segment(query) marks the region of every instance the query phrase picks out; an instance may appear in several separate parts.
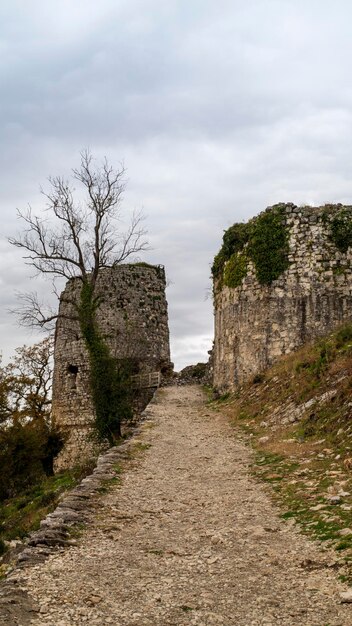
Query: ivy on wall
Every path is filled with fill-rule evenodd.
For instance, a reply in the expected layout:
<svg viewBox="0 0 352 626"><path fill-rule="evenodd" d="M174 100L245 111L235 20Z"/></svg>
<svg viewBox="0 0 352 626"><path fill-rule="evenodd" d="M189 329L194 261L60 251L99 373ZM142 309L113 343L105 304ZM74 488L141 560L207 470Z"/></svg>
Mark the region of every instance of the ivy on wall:
<svg viewBox="0 0 352 626"><path fill-rule="evenodd" d="M243 252L235 252L228 261L225 265L223 277L224 284L229 287L234 288L240 286L247 273L248 265L248 259L247 255Z"/></svg>
<svg viewBox="0 0 352 626"><path fill-rule="evenodd" d="M289 233L285 223L285 210L283 205L276 205L271 211L265 212L260 215L256 218L248 244L248 254L254 264L257 278L260 284L270 284L280 276L289 266L288 256L289 250Z"/></svg>
<svg viewBox="0 0 352 626"><path fill-rule="evenodd" d="M222 246L219 252L215 257L212 268L212 273L217 282L219 289L224 284L229 287L238 287L247 274L249 260L253 262L257 278L260 284L269 284L278 278L289 266L288 256L289 248L289 234L285 219L285 205L275 205L270 210L263 213L246 223L237 223L232 226L224 233Z"/></svg>
<svg viewBox="0 0 352 626"><path fill-rule="evenodd" d="M215 256L212 268L212 273L214 277L221 278L224 270L225 263L235 254L242 251L249 238L250 223L236 223L224 232L223 243L219 253Z"/></svg>
<svg viewBox="0 0 352 626"><path fill-rule="evenodd" d="M89 355L92 397L95 410L95 431L99 442L107 439L112 446L121 435L121 421L132 418L132 409L130 379L132 364L126 359L118 361L111 356L109 349L99 330L96 319L96 312L99 305L99 299L94 296L94 290L90 284L84 282L82 286L78 310L80 326Z"/></svg>
<svg viewBox="0 0 352 626"><path fill-rule="evenodd" d="M346 253L348 248L352 246L352 214L351 209L341 206L333 216L332 218L327 210L323 217L325 223L328 224L329 232L329 239L341 252Z"/></svg>

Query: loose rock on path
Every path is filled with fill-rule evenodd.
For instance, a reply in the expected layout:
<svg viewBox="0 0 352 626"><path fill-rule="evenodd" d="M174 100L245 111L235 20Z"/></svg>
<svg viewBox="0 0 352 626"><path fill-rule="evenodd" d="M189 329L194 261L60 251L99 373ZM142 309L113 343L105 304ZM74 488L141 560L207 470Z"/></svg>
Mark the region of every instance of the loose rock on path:
<svg viewBox="0 0 352 626"><path fill-rule="evenodd" d="M15 572L21 589L36 612L31 622L32 626L67 626L75 624L130 626L222 625L227 626L352 626L352 604L341 604L339 592L346 590L336 579L336 574L328 567L331 556L300 534L289 523L282 521L262 486L249 476L250 451L235 436L225 417L208 410L200 387L170 387L159 392L157 402L148 408L149 419L138 438L145 450L122 477L122 486L112 486L101 502L101 508L75 545L49 557L47 561Z"/></svg>

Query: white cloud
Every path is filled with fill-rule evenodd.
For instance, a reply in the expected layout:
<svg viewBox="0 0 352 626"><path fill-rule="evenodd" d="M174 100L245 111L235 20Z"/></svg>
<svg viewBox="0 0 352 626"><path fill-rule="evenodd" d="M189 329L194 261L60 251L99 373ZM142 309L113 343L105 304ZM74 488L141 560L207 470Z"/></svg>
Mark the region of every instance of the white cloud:
<svg viewBox="0 0 352 626"><path fill-rule="evenodd" d="M106 154L112 163L124 159L130 177L125 200L126 208L145 207L153 250L147 258L164 264L173 283L168 292L174 358L178 368L188 361L204 360L211 343L212 319L211 301L204 302L213 255L220 246L223 229L254 214L276 201L321 203L327 201L351 201L352 186L350 168L352 149L350 62L352 47L350 32L352 8L348 0L341 0L336 6L326 0L221 0L217 3L206 0L102 0L98 4L92 0L12 2L5 0L0 7L0 75L2 87L0 115L1 156L0 210L4 237L17 229L15 210L29 202L36 208L41 206L40 188L50 174L67 173L77 164L80 149L88 145L97 156ZM8 350L23 342L23 336L5 311L13 299L14 288L24 288L29 276L18 255L3 242L0 247L1 259L0 282L2 305L0 320L0 346Z"/></svg>

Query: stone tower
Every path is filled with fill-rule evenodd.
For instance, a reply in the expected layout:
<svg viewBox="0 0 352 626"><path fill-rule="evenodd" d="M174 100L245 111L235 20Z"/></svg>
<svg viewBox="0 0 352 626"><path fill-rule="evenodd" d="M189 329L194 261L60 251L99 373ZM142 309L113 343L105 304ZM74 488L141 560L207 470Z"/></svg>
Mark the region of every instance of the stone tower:
<svg viewBox="0 0 352 626"><path fill-rule="evenodd" d="M241 264L233 265L238 273L232 275L237 281L236 286L227 286L223 279L230 259L225 263L224 272L214 280L215 335L214 350L214 387L221 392L233 390L241 383L251 379L272 364L282 355L290 353L308 341L325 334L343 322L352 319L352 206L328 205L321 207L298 207L291 203L269 208L248 224L254 224L260 217L276 208L280 209L287 236L287 264L285 270L270 284L260 284L254 264L246 253L246 243L238 254ZM269 258L271 242L268 243L268 254Z"/></svg>
<svg viewBox="0 0 352 626"><path fill-rule="evenodd" d="M102 298L97 314L97 323L115 359L128 358L133 360L136 373L159 372L166 375L172 367L170 356L167 303L165 295L165 272L163 266L151 266L143 263L119 265L115 267L102 269L97 281L96 294ZM66 443L56 462L56 469L60 469L80 463L91 456L92 452L91 430L94 413L89 383L90 371L88 354L75 317L75 309L73 304L79 297L81 281L77 278L69 280L61 296L55 343L52 411L54 424L65 434Z"/></svg>

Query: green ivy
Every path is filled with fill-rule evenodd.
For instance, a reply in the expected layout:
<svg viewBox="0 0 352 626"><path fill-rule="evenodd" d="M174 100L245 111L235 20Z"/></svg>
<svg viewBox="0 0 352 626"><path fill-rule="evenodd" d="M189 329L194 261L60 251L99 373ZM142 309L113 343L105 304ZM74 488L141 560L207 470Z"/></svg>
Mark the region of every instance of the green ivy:
<svg viewBox="0 0 352 626"><path fill-rule="evenodd" d="M269 211L263 213L256 218L251 237L248 246L248 254L254 264L257 278L260 284L270 284L280 276L289 266L288 256L289 248L289 234L284 221L285 215L285 208L281 205L276 205Z"/></svg>
<svg viewBox="0 0 352 626"><path fill-rule="evenodd" d="M118 361L111 356L109 349L98 328L96 317L96 312L100 302L94 295L94 290L90 284L84 283L81 290L80 303L78 308L80 327L89 354L90 364L90 379L93 402L95 410L95 431L99 441L108 440L111 445L121 436L121 422L132 417L131 389L129 384L132 364L127 359Z"/></svg>
<svg viewBox="0 0 352 626"><path fill-rule="evenodd" d="M221 248L221 250L215 255L211 270L214 278L218 278L220 279L223 272L224 266L227 260Z"/></svg>
<svg viewBox="0 0 352 626"><path fill-rule="evenodd" d="M280 276L289 266L288 256L289 248L289 235L285 220L285 205L280 204L273 207L247 223L237 223L232 226L224 233L222 247L214 259L212 270L213 277L217 280L217 284L219 288L224 284L230 287L238 287L247 273L249 259L253 262L257 278L260 284L270 284Z"/></svg>
<svg viewBox="0 0 352 626"><path fill-rule="evenodd" d="M225 264L231 257L234 254L242 251L246 243L248 242L251 229L251 223L236 223L225 231L223 237L223 243L219 253L215 256L212 268L212 273L214 277L220 277L223 272Z"/></svg>
<svg viewBox="0 0 352 626"><path fill-rule="evenodd" d="M352 211L342 207L329 222L330 231L329 236L330 239L341 252L346 253L348 248L352 246Z"/></svg>
<svg viewBox="0 0 352 626"><path fill-rule="evenodd" d="M248 259L245 253L241 252L235 252L226 263L224 271L224 284L229 287L234 288L240 286L247 273Z"/></svg>

